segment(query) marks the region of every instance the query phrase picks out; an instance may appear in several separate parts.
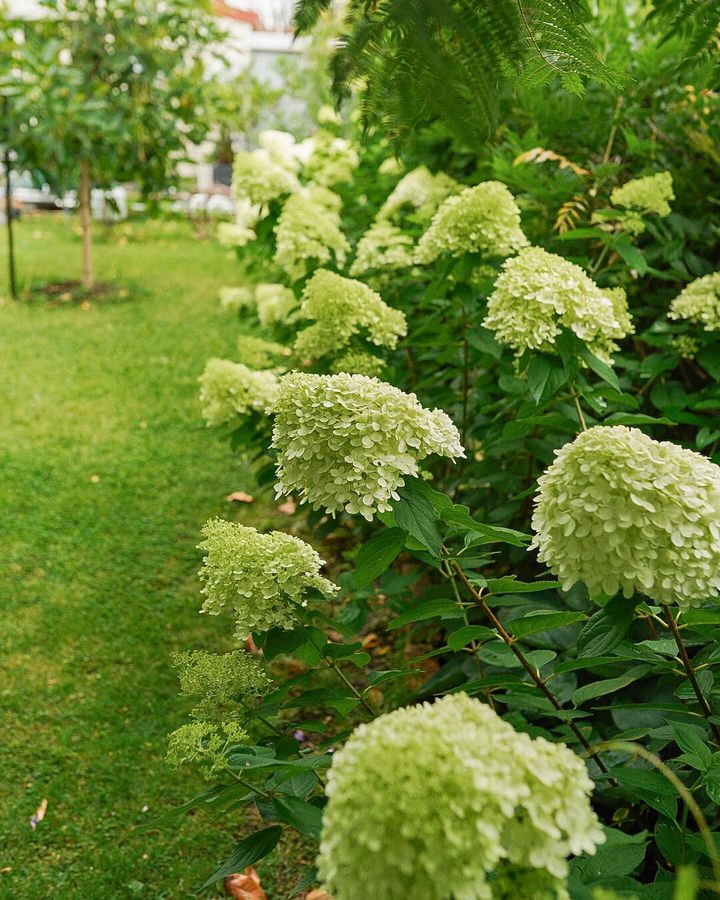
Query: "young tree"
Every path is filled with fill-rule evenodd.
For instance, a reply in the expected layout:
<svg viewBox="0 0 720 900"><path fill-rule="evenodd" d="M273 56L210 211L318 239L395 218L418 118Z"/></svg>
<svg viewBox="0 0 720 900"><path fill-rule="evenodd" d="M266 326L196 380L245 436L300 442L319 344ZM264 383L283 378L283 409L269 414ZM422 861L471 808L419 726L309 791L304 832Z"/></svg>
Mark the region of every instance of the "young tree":
<svg viewBox="0 0 720 900"><path fill-rule="evenodd" d="M145 194L168 186L189 142L199 142L213 122L206 103L205 61L219 35L206 0L42 0L48 15L39 21L5 24L22 31L12 72L17 86L14 113L18 126L15 144L21 162L30 169L39 171L56 190L77 189L83 239L83 285L93 287L90 200L92 187L133 180Z"/></svg>

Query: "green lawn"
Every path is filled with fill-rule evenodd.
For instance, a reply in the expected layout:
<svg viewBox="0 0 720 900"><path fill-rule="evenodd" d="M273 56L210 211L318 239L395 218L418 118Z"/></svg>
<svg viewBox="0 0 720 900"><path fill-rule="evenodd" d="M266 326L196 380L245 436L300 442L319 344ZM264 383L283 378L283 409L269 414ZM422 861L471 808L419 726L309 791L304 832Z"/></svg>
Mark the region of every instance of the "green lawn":
<svg viewBox="0 0 720 900"><path fill-rule="evenodd" d="M0 638L0 898L188 897L232 847L231 823L215 825L202 815L186 818L161 831L133 833L133 828L198 793L203 784L189 772L173 773L163 763L166 733L181 723L187 706L179 697L169 658L174 649L197 647L225 649L232 631L229 623L199 616L197 532L205 519L216 514L266 520L271 511L258 504L237 512L223 499L232 490L252 488L252 480L217 437L204 428L197 407L197 377L209 355L232 355L237 332L233 317L219 312L217 288L238 278L238 263L212 241L195 239L184 222L124 225L97 243L97 276L129 288L125 302L53 308L3 303L0 307L0 592L3 626ZM45 215L25 221L17 228L19 273L24 280L77 278L80 246L73 222ZM46 818L33 831L28 822L44 797L48 802ZM5 244L0 245L0 297L5 291Z"/></svg>

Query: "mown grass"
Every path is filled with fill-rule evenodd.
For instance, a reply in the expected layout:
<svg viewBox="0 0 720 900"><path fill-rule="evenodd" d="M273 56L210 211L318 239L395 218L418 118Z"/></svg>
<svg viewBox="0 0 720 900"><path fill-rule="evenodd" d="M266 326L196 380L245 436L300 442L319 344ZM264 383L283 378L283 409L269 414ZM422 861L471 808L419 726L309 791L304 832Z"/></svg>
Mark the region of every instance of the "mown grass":
<svg viewBox="0 0 720 900"><path fill-rule="evenodd" d="M172 221L122 226L97 244L97 278L115 281L129 290L124 302L60 307L4 303L0 307L0 610L0 709L0 898L188 898L229 851L239 822L214 824L203 815L191 816L161 830L137 833L132 829L197 794L203 785L188 772L171 773L163 762L166 733L182 723L187 706L179 698L169 655L175 649L228 646L230 624L198 615L198 530L212 514L235 515L263 526L273 510L258 503L236 514L224 498L232 490L252 488L252 481L224 444L206 430L197 413L197 377L209 355L232 355L238 329L216 303L217 288L238 278L238 265L214 242L196 239L185 223ZM77 278L80 244L72 221L42 215L17 227L19 270L23 281ZM45 797L47 814L34 831L28 822ZM0 250L0 278L5 274L4 244Z"/></svg>

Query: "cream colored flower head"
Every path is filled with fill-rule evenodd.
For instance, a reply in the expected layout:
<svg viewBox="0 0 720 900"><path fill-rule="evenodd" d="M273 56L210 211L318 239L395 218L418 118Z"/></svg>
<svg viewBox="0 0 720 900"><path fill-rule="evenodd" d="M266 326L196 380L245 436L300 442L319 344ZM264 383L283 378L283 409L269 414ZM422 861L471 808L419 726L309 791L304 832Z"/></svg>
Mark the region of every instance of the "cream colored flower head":
<svg viewBox="0 0 720 900"><path fill-rule="evenodd" d="M488 313L482 325L495 333L496 340L512 347L519 356L526 350L551 351L563 327L572 331L600 358L609 361L611 353L618 348L617 341L633 331L623 289L600 289L579 266L561 257L536 247L528 247L504 263L488 302Z"/></svg>
<svg viewBox="0 0 720 900"><path fill-rule="evenodd" d="M672 176L670 172L664 172L633 179L612 191L611 202L617 206L648 213L654 213L661 217L666 217L671 213L670 201L675 199Z"/></svg>
<svg viewBox="0 0 720 900"><path fill-rule="evenodd" d="M354 260L350 269L350 274L355 276L374 271L395 271L409 266L413 264L412 238L396 226L385 220L380 219L375 221L365 233L357 244Z"/></svg>
<svg viewBox="0 0 720 900"><path fill-rule="evenodd" d="M370 377L349 374L323 375L291 373L281 378L279 392L272 409L275 418L272 445L278 452L278 494L298 493L301 500L333 514L342 510L372 520L375 513L389 510L393 499L399 499L396 491L419 472L418 463L432 453L453 459L464 455L457 429L446 414L439 409L429 410L421 406L414 395Z"/></svg>
<svg viewBox="0 0 720 900"><path fill-rule="evenodd" d="M540 479L532 525L539 558L557 575L564 589L584 581L591 597L612 596L621 590L628 599L638 592L655 601L677 605L684 610L720 593L720 468L701 455L669 442L656 442L638 429L621 426L598 426L584 432L557 452L555 460Z"/></svg>
<svg viewBox="0 0 720 900"><path fill-rule="evenodd" d="M291 324L298 307L298 302L292 290L279 283L263 283L256 286L254 296L259 322L266 327Z"/></svg>
<svg viewBox="0 0 720 900"><path fill-rule="evenodd" d="M403 313L387 305L379 294L360 281L346 278L326 270L318 269L305 285L300 311L300 317L315 320L312 324L298 332L294 347L296 353L303 358L315 359L338 352L347 346L355 334L363 333L372 344L391 348L396 347L398 339L407 333L407 323Z"/></svg>
<svg viewBox="0 0 720 900"><path fill-rule="evenodd" d="M593 785L583 761L565 746L517 732L488 706L459 692L434 702L399 709L358 727L341 750L335 753L328 778L318 866L320 877L337 900L431 900L563 897L569 856L594 852L605 836L589 802ZM508 894L511 884L533 892Z"/></svg>
<svg viewBox="0 0 720 900"><path fill-rule="evenodd" d="M674 320L684 319L703 326L705 331L720 331L720 271L712 274L698 278L687 285L679 295L672 301L668 317Z"/></svg>
<svg viewBox="0 0 720 900"><path fill-rule="evenodd" d="M299 184L295 175L290 171L273 160L267 150L261 148L254 151L245 151L237 153L234 158L232 182L232 195L236 202L263 206L298 189Z"/></svg>
<svg viewBox="0 0 720 900"><path fill-rule="evenodd" d="M199 576L204 585L202 592L205 596L203 611L215 616L227 607L233 609L236 616L238 637L244 639L254 632L262 632L274 627L291 628L297 623L298 606L305 606L307 591L311 589L327 595L337 592L337 586L319 574L324 561L310 545L293 536L275 531L264 534L250 527L217 519L208 521L202 530L205 539L198 547L206 553Z"/></svg>
<svg viewBox="0 0 720 900"><path fill-rule="evenodd" d="M331 187L351 181L355 170L359 163L359 156L357 151L349 141L335 136L331 131L321 131L316 134L312 151L304 167L304 174L306 178L320 185Z"/></svg>
<svg viewBox="0 0 720 900"><path fill-rule="evenodd" d="M486 256L506 257L516 253L529 243L520 226L520 212L513 196L505 185L496 181L489 181L465 189L445 200L436 212L428 229L421 237L416 249L415 258L418 263L427 264L444 255L458 257L468 253L481 253Z"/></svg>
<svg viewBox="0 0 720 900"><path fill-rule="evenodd" d="M334 260L340 266L344 265L349 243L342 232L340 215L341 199L323 186L300 189L286 200L275 228L276 246L275 261L293 281L302 278L312 268L325 265Z"/></svg>
<svg viewBox="0 0 720 900"><path fill-rule="evenodd" d="M429 222L441 203L449 196L461 190L461 185L451 177L443 173L432 174L426 166L421 166L405 174L384 202L377 215L378 220L385 219L396 221L410 210L419 222Z"/></svg>
<svg viewBox="0 0 720 900"><path fill-rule="evenodd" d="M203 417L209 426L221 425L248 414L252 411L264 411L276 396L278 384L277 376L272 371L256 371L241 363L214 358L209 360L200 379L201 386L200 399Z"/></svg>

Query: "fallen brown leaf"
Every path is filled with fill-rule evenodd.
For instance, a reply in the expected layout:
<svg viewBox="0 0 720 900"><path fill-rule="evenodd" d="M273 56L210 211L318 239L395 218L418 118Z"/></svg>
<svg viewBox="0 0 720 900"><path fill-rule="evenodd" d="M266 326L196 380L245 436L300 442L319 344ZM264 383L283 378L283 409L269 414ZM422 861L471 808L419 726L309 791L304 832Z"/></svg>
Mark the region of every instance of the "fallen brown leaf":
<svg viewBox="0 0 720 900"><path fill-rule="evenodd" d="M315 889L306 894L306 900L332 900L331 895L327 893L324 889Z"/></svg>
<svg viewBox="0 0 720 900"><path fill-rule="evenodd" d="M377 647L380 642L378 637L376 633L369 633L364 637L362 641L362 645L363 649L371 649Z"/></svg>
<svg viewBox="0 0 720 900"><path fill-rule="evenodd" d="M230 502L250 503L254 502L254 497L246 492L241 491L237 491L230 494L225 499Z"/></svg>
<svg viewBox="0 0 720 900"><path fill-rule="evenodd" d="M288 498L288 499L278 506L277 508L280 513L287 516L291 516L295 514L297 507L295 502L292 498Z"/></svg>
<svg viewBox="0 0 720 900"><path fill-rule="evenodd" d="M241 873L236 873L226 877L224 881L224 887L227 895L238 900L267 900L267 896L263 889L258 875L253 867L248 867Z"/></svg>

